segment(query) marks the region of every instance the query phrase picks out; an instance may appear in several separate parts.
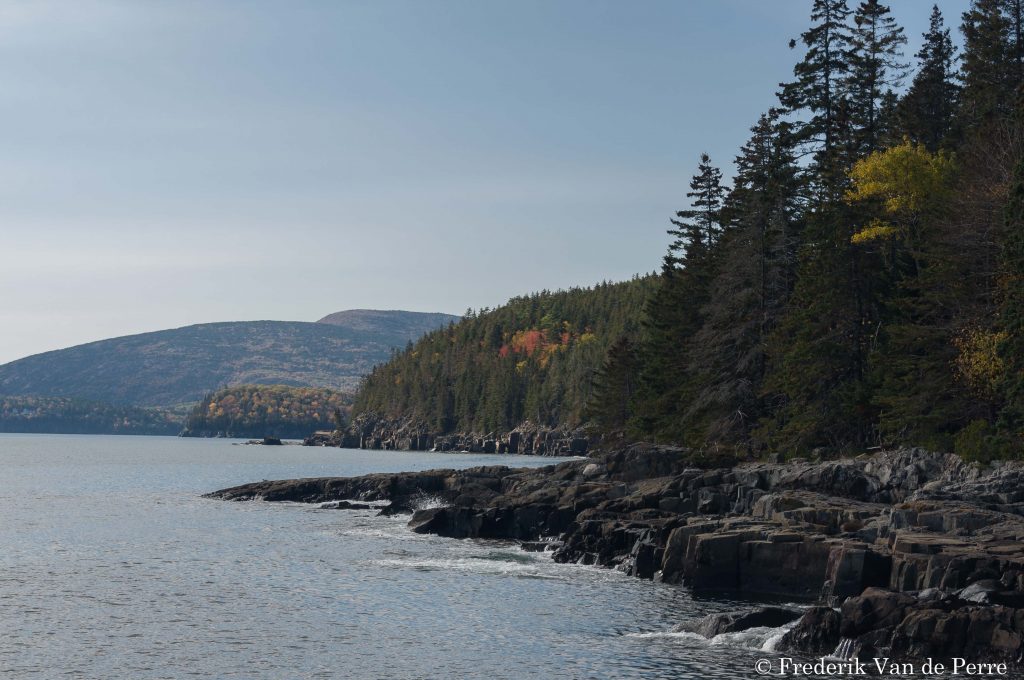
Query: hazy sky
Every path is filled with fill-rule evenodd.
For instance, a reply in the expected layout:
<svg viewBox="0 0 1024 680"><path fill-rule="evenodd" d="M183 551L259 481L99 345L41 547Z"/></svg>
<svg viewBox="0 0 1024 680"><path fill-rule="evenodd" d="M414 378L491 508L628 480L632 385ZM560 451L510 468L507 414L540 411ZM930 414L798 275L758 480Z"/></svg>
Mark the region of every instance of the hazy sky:
<svg viewBox="0 0 1024 680"><path fill-rule="evenodd" d="M461 313L468 307L496 306L515 294L623 278L656 268L665 247L667 219L681 206L700 151L726 166L802 52L786 47L806 26L810 0L620 1L579 0L194 1L57 2L4 0L0 13L0 362L96 339L208 321L261 319L312 320L345 308L382 308ZM898 0L891 3L916 52L932 0ZM954 27L968 0L939 2Z"/></svg>

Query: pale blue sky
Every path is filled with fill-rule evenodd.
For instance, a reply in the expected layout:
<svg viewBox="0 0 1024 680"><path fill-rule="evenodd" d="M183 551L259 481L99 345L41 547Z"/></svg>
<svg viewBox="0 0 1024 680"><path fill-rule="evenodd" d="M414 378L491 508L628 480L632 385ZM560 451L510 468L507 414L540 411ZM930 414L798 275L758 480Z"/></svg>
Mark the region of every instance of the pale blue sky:
<svg viewBox="0 0 1024 680"><path fill-rule="evenodd" d="M6 0L0 11L0 362L96 339L208 321L260 319L311 320L346 307L455 312L500 304L515 294L623 278L658 267L669 216L684 205L685 188L701 150L726 167L798 57L786 43L806 28L810 0L606 1L359 0L330 2ZM896 0L892 4L915 53L930 10L931 0ZM968 0L938 3L954 28Z"/></svg>

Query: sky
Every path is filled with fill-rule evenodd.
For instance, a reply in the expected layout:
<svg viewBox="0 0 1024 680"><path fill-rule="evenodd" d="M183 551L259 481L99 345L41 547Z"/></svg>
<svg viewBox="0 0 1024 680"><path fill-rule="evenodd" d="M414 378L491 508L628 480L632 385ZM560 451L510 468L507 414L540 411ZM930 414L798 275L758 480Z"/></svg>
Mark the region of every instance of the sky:
<svg viewBox="0 0 1024 680"><path fill-rule="evenodd" d="M452 312L498 306L513 295L631 277L657 268L668 241L668 218L686 205L687 184L703 150L730 175L732 158L803 52L786 45L807 27L810 0L520 0L514 3L473 0L122 0L6 0L0 6L0 362L104 338L205 322L265 319L310 321L350 307ZM909 56L916 52L933 0L895 0L892 12L907 31ZM969 0L948 0L938 4L954 28Z"/></svg>

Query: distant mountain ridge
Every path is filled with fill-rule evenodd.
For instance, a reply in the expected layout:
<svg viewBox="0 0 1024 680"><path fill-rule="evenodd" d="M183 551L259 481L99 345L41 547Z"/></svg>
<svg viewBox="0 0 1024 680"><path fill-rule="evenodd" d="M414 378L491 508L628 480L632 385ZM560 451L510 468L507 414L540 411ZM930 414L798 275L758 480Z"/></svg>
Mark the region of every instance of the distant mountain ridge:
<svg viewBox="0 0 1024 680"><path fill-rule="evenodd" d="M384 310L354 309L332 313L320 319L316 322L345 327L350 329L371 332L385 332L415 340L427 333L442 327L452 322L459 322L460 316L442 313L412 312L397 310Z"/></svg>
<svg viewBox="0 0 1024 680"><path fill-rule="evenodd" d="M393 348L401 348L424 333L449 323L450 315L397 311L354 310L330 315L321 323L274 321L225 322L192 325L178 328L108 339L39 354L0 365L0 395L15 396L29 395L93 400L118 405L165 407L199 400L209 392L228 385L249 384L275 384L352 391L375 364L388 360Z"/></svg>

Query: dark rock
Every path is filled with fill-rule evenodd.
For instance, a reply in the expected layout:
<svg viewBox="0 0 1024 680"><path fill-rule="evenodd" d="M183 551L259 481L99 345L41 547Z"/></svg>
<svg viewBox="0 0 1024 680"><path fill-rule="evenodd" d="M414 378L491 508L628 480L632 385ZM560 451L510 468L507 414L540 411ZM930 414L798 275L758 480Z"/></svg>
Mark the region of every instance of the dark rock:
<svg viewBox="0 0 1024 680"><path fill-rule="evenodd" d="M527 552L544 552L550 548L554 547L552 542L546 541L525 541L520 544L520 547Z"/></svg>
<svg viewBox="0 0 1024 680"><path fill-rule="evenodd" d="M215 492L211 497L235 500L346 501L391 501L381 512L413 512L411 530L454 537L514 539L530 550L552 549L553 560L616 568L636 577L688 585L695 590L724 590L842 603L840 614L826 607L811 608L784 638L785 647L804 654L830 654L843 636L844 654L906 657L959 655L970 659L1017 660L1024 650L1024 462L987 467L967 465L954 456L905 449L838 461L743 464L678 447L633 445L540 469L520 470L499 466L450 470L255 483ZM509 435L449 435L432 439L435 450L484 449L489 441L509 452L571 452L572 437L536 428ZM425 446L424 434L372 431L361 440L382 447L416 436L415 446ZM721 617L707 626L728 626L733 619Z"/></svg>
<svg viewBox="0 0 1024 680"><path fill-rule="evenodd" d="M849 598L842 604L840 633L842 637L855 638L874 629L894 627L902 621L909 607L915 602L915 598L905 593L899 593L879 588L868 588L860 596Z"/></svg>
<svg viewBox="0 0 1024 680"><path fill-rule="evenodd" d="M339 501L331 501L323 503L319 506L322 509L353 510L363 510L374 509L374 506L363 503L357 503L341 500Z"/></svg>
<svg viewBox="0 0 1024 680"><path fill-rule="evenodd" d="M832 653L838 645L841 638L840 633L841 615L831 607L815 606L805 611L795 626L785 633L777 647L778 651L792 651L811 656L824 655Z"/></svg>
<svg viewBox="0 0 1024 680"><path fill-rule="evenodd" d="M891 637L891 654L902 657L948 659L958 657L979 661L1019 663L1024 642L1022 638L1022 622L1024 614L1021 610L997 606L968 606L951 610L920 608L912 610L895 628Z"/></svg>

